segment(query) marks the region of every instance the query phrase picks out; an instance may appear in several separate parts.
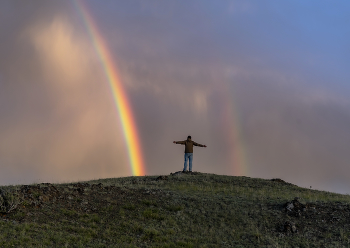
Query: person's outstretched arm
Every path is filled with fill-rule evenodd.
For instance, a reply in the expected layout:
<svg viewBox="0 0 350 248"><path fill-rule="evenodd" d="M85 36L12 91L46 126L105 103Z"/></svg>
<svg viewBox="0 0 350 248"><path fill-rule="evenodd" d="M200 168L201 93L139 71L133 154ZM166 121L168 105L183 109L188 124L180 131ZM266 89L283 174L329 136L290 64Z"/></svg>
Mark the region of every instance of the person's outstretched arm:
<svg viewBox="0 0 350 248"><path fill-rule="evenodd" d="M198 144L200 143L193 142L193 145L195 146L204 147L208 147L206 145Z"/></svg>
<svg viewBox="0 0 350 248"><path fill-rule="evenodd" d="M185 141L173 141L174 144L180 144L184 145L185 143Z"/></svg>

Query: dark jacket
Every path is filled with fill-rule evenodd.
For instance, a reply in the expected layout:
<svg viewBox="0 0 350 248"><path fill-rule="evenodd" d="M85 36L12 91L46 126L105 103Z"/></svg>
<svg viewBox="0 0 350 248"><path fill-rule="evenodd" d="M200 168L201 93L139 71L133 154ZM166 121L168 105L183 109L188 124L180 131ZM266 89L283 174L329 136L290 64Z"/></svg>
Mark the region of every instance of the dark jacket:
<svg viewBox="0 0 350 248"><path fill-rule="evenodd" d="M179 144L185 145L185 153L193 153L193 146L205 147L204 146L204 145L197 143L189 139L182 141L177 141L174 143Z"/></svg>

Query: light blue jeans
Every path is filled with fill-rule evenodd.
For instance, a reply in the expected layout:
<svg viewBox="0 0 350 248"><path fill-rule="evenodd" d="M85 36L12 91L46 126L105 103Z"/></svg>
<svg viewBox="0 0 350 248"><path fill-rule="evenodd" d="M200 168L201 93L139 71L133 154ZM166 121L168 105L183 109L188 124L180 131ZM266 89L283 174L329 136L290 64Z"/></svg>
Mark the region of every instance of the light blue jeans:
<svg viewBox="0 0 350 248"><path fill-rule="evenodd" d="M189 171L192 171L192 167L193 153L185 153L184 156L184 169L182 170L186 171L187 167L187 160L189 160Z"/></svg>

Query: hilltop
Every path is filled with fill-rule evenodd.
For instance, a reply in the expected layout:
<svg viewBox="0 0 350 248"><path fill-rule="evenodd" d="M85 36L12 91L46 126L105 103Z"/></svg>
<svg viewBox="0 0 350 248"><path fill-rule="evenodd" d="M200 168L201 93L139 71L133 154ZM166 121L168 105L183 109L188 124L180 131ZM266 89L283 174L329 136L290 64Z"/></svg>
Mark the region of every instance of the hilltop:
<svg viewBox="0 0 350 248"><path fill-rule="evenodd" d="M218 175L195 172L190 174L178 172L167 176L154 176L115 178L73 183L53 184L46 183L27 185L5 186L1 188L0 247L6 247L221 247L348 247L350 239L350 196L302 188L279 179L264 179Z"/></svg>

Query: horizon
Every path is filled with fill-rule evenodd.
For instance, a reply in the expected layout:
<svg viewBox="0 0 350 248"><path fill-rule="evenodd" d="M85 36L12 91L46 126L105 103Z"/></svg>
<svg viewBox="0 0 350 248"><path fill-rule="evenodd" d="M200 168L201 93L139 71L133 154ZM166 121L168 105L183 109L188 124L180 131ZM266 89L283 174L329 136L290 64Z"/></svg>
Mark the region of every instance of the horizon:
<svg viewBox="0 0 350 248"><path fill-rule="evenodd" d="M36 181L54 182L67 180L84 181L94 178L111 178L145 174L159 176L183 169L183 146L173 145L173 141L185 140L189 134L195 142L207 145L206 149L194 147L193 170L206 173L267 179L278 178L301 187L346 194L350 193L350 169L348 165L350 154L347 150L350 145L350 95L349 91L350 35L348 31L350 4L339 1L306 2L299 0L288 3L271 0L263 2L251 0L198 1L184 2L151 0L147 2L140 0L124 2L65 1L55 2L15 1L5 0L0 3L0 138L0 185L29 184Z"/></svg>
<svg viewBox="0 0 350 248"><path fill-rule="evenodd" d="M159 174L151 175L133 176L133 175L118 177L93 178L84 180L82 180L58 181L53 181L49 182L37 180L30 183L28 185L35 185L48 183L53 184L73 184L77 183L106 180L116 179L131 178L153 177L167 176L171 176L175 173L182 172L182 170L179 171L171 172L168 174ZM307 189L323 192L333 193L337 194L346 195L350 195L347 193L339 193L325 190L311 187L305 187L297 185L291 182L286 181L281 178L261 178L257 177L239 176L230 175L222 174L208 173L197 171L193 171L194 173L198 173L219 176L238 177L242 177L254 179L260 179L264 180L271 181L274 179L280 179L286 183L289 184L302 188ZM13 186L25 185L27 184L9 184L5 185L0 185L0 187Z"/></svg>

